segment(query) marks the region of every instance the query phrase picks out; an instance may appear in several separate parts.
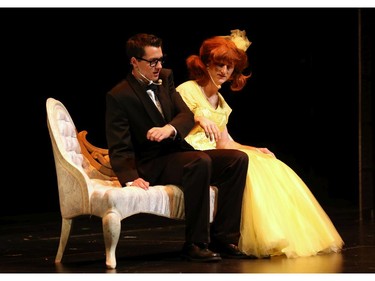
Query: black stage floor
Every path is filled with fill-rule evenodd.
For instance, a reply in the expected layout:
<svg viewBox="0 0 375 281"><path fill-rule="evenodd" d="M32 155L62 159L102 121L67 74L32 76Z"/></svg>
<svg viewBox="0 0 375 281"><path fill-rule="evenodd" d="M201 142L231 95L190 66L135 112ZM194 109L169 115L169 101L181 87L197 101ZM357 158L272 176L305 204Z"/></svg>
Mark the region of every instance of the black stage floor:
<svg viewBox="0 0 375 281"><path fill-rule="evenodd" d="M184 241L184 222L151 215L139 214L122 221L122 230L116 253L117 257L117 268L113 270L107 270L105 266L105 256L101 222L100 218L87 216L77 218L75 223L61 264L57 265L53 261L58 248L61 220L59 213L51 213L0 217L1 232L0 261L0 271L1 275L11 276L15 273L162 273L335 273L366 273L375 278L375 224L373 219L359 220L359 215L355 211L347 210L343 211L332 210L328 213L345 242L345 247L341 253L304 258L290 259L280 256L265 260L232 260L226 259L217 263L196 263L180 260L179 253Z"/></svg>

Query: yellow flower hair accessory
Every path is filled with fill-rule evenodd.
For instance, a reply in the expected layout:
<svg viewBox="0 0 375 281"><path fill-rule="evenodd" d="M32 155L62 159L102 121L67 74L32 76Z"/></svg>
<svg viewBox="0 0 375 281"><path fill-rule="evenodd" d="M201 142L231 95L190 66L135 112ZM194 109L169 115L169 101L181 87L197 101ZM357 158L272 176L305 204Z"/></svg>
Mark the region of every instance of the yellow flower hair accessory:
<svg viewBox="0 0 375 281"><path fill-rule="evenodd" d="M250 42L246 36L246 31L244 30L242 31L238 29L234 29L236 30L231 30L231 35L227 37L230 37L231 41L233 41L237 47L237 48L242 50L245 52L251 44L253 42Z"/></svg>

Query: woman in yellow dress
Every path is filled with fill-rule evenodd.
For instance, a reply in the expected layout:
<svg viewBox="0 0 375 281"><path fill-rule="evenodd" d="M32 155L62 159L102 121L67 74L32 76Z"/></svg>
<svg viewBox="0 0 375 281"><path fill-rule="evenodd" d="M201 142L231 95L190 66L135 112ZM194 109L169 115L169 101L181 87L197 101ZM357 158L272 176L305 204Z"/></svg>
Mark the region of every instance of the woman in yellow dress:
<svg viewBox="0 0 375 281"><path fill-rule="evenodd" d="M243 89L250 75L244 75L243 71L248 67L247 49L251 43L246 36L245 31L233 30L230 36L216 36L205 40L200 47L200 55L190 55L186 61L189 74L192 79L181 84L177 88L184 100L193 112L195 116L196 125L185 139L195 148L201 150L221 148L235 148L248 153L249 161L247 181L243 197L241 225L241 237L238 245L240 250L249 255L254 255L258 257L284 255L290 258L311 256L323 253L339 252L345 244L330 219L306 185L296 173L266 148L258 148L238 143L230 137L227 127L228 119L232 110L223 97L218 91L224 82L229 81L231 90L236 91Z"/></svg>

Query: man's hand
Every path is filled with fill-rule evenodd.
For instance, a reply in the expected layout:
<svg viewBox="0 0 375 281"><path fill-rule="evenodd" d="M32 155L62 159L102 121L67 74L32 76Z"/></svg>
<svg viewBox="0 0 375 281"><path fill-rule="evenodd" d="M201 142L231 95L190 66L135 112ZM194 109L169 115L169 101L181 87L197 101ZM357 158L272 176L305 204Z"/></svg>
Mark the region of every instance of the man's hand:
<svg viewBox="0 0 375 281"><path fill-rule="evenodd" d="M150 129L147 133L147 136L146 136L148 140L153 141L161 142L163 140L174 136L175 132L172 126L168 124L162 127L154 127Z"/></svg>
<svg viewBox="0 0 375 281"><path fill-rule="evenodd" d="M139 178L138 178L133 181L134 182L129 183L129 186L134 186L139 187L145 190L148 190L149 186L149 182L144 180L145 179Z"/></svg>

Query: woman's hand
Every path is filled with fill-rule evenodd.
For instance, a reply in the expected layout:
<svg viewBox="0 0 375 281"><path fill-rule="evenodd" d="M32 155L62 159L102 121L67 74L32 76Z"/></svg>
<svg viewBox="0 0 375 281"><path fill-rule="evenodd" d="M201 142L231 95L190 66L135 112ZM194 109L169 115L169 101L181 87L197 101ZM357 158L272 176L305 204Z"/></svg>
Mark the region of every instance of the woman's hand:
<svg viewBox="0 0 375 281"><path fill-rule="evenodd" d="M205 117L201 116L199 117L195 117L195 121L199 123L199 124L203 129L205 131L206 137L210 139L210 141L216 141L220 140L221 136L221 133L217 125L212 121Z"/></svg>
<svg viewBox="0 0 375 281"><path fill-rule="evenodd" d="M276 158L276 157L273 152L272 152L267 148L257 148L257 150L265 154L268 154Z"/></svg>

